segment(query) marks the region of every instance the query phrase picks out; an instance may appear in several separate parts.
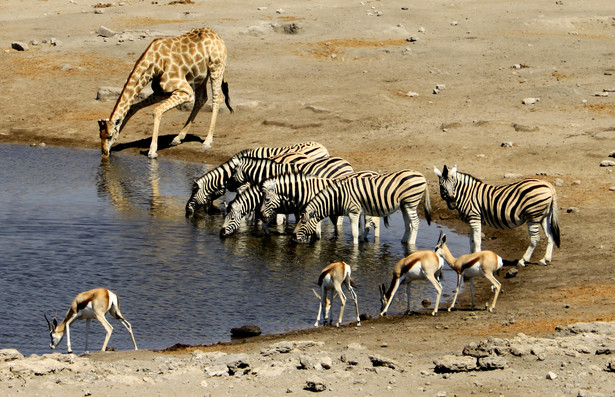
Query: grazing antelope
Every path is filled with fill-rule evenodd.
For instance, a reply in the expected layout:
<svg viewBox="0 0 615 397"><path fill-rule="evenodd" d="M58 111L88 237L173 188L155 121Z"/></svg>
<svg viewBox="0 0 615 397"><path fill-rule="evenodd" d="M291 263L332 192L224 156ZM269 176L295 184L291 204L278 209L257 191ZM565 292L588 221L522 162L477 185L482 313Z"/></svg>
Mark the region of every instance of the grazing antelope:
<svg viewBox="0 0 615 397"><path fill-rule="evenodd" d="M406 257L398 261L394 268L392 280L388 291L383 283L380 287L381 303L381 310L380 317L385 315L400 285L407 284L407 307L406 314L410 313L410 285L411 281L422 279L427 279L432 283L437 292L437 296L435 306L432 315L436 315L442 291L442 287L439 281L444 262L444 259L433 251L422 250L417 251Z"/></svg>
<svg viewBox="0 0 615 397"><path fill-rule="evenodd" d="M472 310L475 306L474 287L473 280L476 276L483 275L490 281L494 295L493 300L490 306L486 303L485 308L492 312L495 306L501 287L501 283L495 278L494 274L502 268L503 264L502 258L493 252L486 250L464 255L458 258L454 258L446 244L446 235L441 232L438 242L435 249L438 255L442 256L452 269L456 271L458 279L454 297L451 305L448 309L449 312L454 307L463 278L469 279L472 298Z"/></svg>
<svg viewBox="0 0 615 397"><path fill-rule="evenodd" d="M330 315L331 302L334 298L335 291L339 295L341 302L340 312L336 327L338 327L342 321L346 300L347 299L342 290L342 284L346 287L350 293L354 301L356 310L356 320L359 326L360 321L357 296L353 288L353 282L351 278L351 266L342 261L337 261L330 264L323 269L319 278L318 284L321 289L320 295L315 292L317 297L321 300L316 321L314 326L318 327L320 322L321 314L324 310L324 323L332 324L332 319ZM327 295L328 292L332 292L330 300Z"/></svg>
<svg viewBox="0 0 615 397"><path fill-rule="evenodd" d="M61 341L65 334L67 338L67 345L68 353L72 353L70 338L70 325L76 320L86 320L86 351L88 351L88 337L90 321L95 318L102 324L106 331L106 336L101 351L105 351L112 332L113 328L104 316L108 312L122 323L130 333L135 350L137 350L136 342L132 330L131 325L122 315L120 311L118 296L110 290L103 288L99 288L80 293L75 297L63 321L57 325L57 319L53 318L53 324L45 317L48 324L51 338L50 349L55 349Z"/></svg>

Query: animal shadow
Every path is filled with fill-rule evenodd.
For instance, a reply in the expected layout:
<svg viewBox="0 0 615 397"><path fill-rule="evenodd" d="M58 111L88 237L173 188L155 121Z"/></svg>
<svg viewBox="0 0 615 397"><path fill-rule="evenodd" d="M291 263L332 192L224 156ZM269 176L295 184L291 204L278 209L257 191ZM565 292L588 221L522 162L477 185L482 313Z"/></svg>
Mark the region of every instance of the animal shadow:
<svg viewBox="0 0 615 397"><path fill-rule="evenodd" d="M111 150L113 152L119 152L128 149L136 148L137 149L145 149L140 151L140 154L147 155L150 147L152 138L148 137L143 139L138 140L114 145ZM168 134L166 135L160 135L158 138L158 150L162 150L167 149L173 145L171 143L177 134ZM187 134L182 143L191 142L196 142L203 143L205 140L196 135L192 134Z"/></svg>

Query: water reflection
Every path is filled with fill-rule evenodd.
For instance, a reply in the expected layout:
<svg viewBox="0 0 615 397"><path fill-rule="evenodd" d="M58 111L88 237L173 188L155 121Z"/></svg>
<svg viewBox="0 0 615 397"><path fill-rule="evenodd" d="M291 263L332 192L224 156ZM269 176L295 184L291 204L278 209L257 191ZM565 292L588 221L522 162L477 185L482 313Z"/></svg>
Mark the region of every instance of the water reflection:
<svg viewBox="0 0 615 397"><path fill-rule="evenodd" d="M3 254L0 270L0 302L21 302L17 305L0 305L0 314L6 325L0 328L0 347L14 347L26 354L49 352L47 326L42 315L45 310L57 310L61 318L76 293L93 288L105 286L119 295L123 314L131 322L140 348L149 349L163 348L178 343L198 344L230 340L230 328L252 323L259 325L266 334L311 327L319 304L312 292L322 267L336 260L343 260L352 265L361 312L376 315L379 308L378 284L389 282L393 265L408 252L399 239L404 226L399 213L393 215L390 229L383 228L378 242L351 244L349 223L344 224L344 234L333 240L333 227L328 220L323 225L323 239L309 244L294 244L282 225L277 228L277 234L263 235L259 228L244 223L236 235L223 240L218 237L224 215L204 215L191 219L185 219L184 208L193 180L207 170L207 165L167 160L147 161L141 157L120 153L101 163L98 151L0 144L0 250ZM438 226L422 224L417 244L420 249L432 249L439 232ZM133 348L126 332L114 332L109 345L123 350ZM79 352L84 346L84 325L76 324L71 335L74 351ZM466 252L467 238L457 238L447 230L449 247L456 253ZM444 292L451 294L456 280L452 273L444 276ZM406 308L402 293L388 313L399 313ZM92 326L90 341L104 340L104 329ZM425 295L419 295L414 302L418 310Z"/></svg>

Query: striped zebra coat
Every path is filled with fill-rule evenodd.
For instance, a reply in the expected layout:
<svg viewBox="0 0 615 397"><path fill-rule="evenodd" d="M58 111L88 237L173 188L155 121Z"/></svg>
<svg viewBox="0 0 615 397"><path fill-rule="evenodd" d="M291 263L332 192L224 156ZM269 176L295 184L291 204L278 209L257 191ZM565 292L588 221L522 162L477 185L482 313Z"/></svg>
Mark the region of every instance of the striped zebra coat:
<svg viewBox="0 0 615 397"><path fill-rule="evenodd" d="M269 178L286 173L291 173L295 174L300 173L327 178L339 178L353 172L352 166L345 160L338 157L331 157L309 161L301 161L288 164L281 163L268 159L264 159L244 157L235 168L232 176L226 185L230 189L243 185L245 183L250 183L254 185L259 185Z"/></svg>
<svg viewBox="0 0 615 397"><path fill-rule="evenodd" d="M405 232L401 241L415 246L419 223L417 209L421 198L425 196L423 204L427 223L431 221L431 209L429 195L425 178L422 174L409 170L395 172L373 176L342 179L318 193L302 211L294 232L294 239L298 242L308 242L309 236L314 233L316 223L331 215L346 215L350 217L353 241L357 245L359 237L359 217L361 213L371 216L385 217L393 213L398 209L402 210L405 226Z"/></svg>
<svg viewBox="0 0 615 397"><path fill-rule="evenodd" d="M337 181L336 179L324 178L298 173L286 173L266 180L261 185L261 201L260 212L262 217L267 220L282 207L290 209L297 217L314 196L322 190L329 187ZM374 228L375 237L379 237L379 217L366 217L365 224L361 240L365 241L369 233L370 227ZM374 172L370 171L362 171L350 174L344 178L378 175ZM336 236L338 233L338 228L337 215L332 215L331 220L336 227ZM321 222L319 222L315 232L318 239L321 237Z"/></svg>
<svg viewBox="0 0 615 397"><path fill-rule="evenodd" d="M248 216L250 213L255 212L255 221L262 220L263 231L267 234L269 233L268 224L268 220L258 216L258 210L261 200L260 186L248 184L243 185L237 190L237 194L227 207L227 211L224 222L220 231L220 237L226 237L232 235L237 231L244 217ZM294 212L293 208L282 204L277 211L285 214Z"/></svg>
<svg viewBox="0 0 615 397"><path fill-rule="evenodd" d="M253 149L247 149L240 151L223 164L209 171L199 178L194 182L191 195L186 205L186 216L192 216L198 208L210 205L216 199L222 196L225 192L228 181L232 175L234 169L239 163L240 159L244 157L267 158L283 155L289 153L300 153L312 159L327 158L329 154L326 148L321 144L314 142L305 142L303 143L280 147L261 147Z"/></svg>
<svg viewBox="0 0 615 397"><path fill-rule="evenodd" d="M481 250L481 225L485 224L498 229L511 229L527 223L530 240L530 245L518 263L521 267L531 259L532 254L539 240L539 230L541 225L548 239L545 257L537 263L545 265L551 261L554 244L560 246L560 233L557 212L557 195L554 187L547 182L537 179L527 179L509 184L496 186L487 184L472 176L457 171L457 166L449 170L445 165L442 172L434 166L434 172L439 177L440 195L446 202L449 209L457 209L462 220L470 225L471 230L470 245L472 252L477 252Z"/></svg>

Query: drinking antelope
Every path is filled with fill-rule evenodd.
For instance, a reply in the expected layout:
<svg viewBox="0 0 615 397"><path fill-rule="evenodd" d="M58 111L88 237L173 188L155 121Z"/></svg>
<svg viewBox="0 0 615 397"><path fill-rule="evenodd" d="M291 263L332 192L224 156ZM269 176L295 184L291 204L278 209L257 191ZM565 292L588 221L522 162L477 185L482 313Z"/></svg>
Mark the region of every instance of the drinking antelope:
<svg viewBox="0 0 615 397"><path fill-rule="evenodd" d="M385 315L400 285L407 284L407 307L406 314L410 312L410 285L411 281L422 279L427 279L432 283L437 292L437 296L435 306L432 315L436 315L442 291L442 287L439 281L442 269L444 263L444 259L433 251L421 250L423 251L417 251L397 262L394 268L392 280L388 291L383 283L380 287L381 303L381 310L380 317Z"/></svg>
<svg viewBox="0 0 615 397"><path fill-rule="evenodd" d="M320 322L321 314L324 310L324 323L332 324L332 319L330 316L331 301L333 300L335 291L339 295L341 302L340 312L336 327L338 327L342 321L346 300L347 299L342 290L343 284L350 293L354 301L356 310L356 320L359 326L360 321L357 296L353 288L353 282L351 278L351 266L341 261L337 261L330 264L323 269L319 278L318 284L321 289L321 295L316 294L321 301L319 306L318 315L314 326L318 327ZM332 292L330 300L327 295L328 292Z"/></svg>
<svg viewBox="0 0 615 397"><path fill-rule="evenodd" d="M501 283L495 278L494 274L502 268L503 264L502 258L492 251L485 250L474 253L463 255L458 258L454 258L446 244L446 235L441 232L436 248L436 253L444 258L444 259L452 269L456 271L458 279L454 297L451 305L448 309L449 312L454 307L463 278L470 280L470 287L472 298L472 310L475 306L474 288L473 279L481 274L486 277L492 285L492 290L494 293L493 301L489 307L488 300L484 308L492 312L495 306L501 287Z"/></svg>
<svg viewBox="0 0 615 397"><path fill-rule="evenodd" d="M59 325L56 318L53 319L53 324L45 317L49 327L51 341L50 345L51 349L55 349L66 333L68 353L72 353L70 338L70 325L76 320L86 320L86 334L85 349L88 350L88 335L91 320L95 318L102 324L106 331L106 336L101 351L105 351L112 332L113 328L105 317L107 312L120 321L126 328L130 334L135 350L137 350L136 342L132 330L131 325L122 315L120 311L118 296L110 290L103 288L99 288L79 293L73 300L64 320Z"/></svg>

